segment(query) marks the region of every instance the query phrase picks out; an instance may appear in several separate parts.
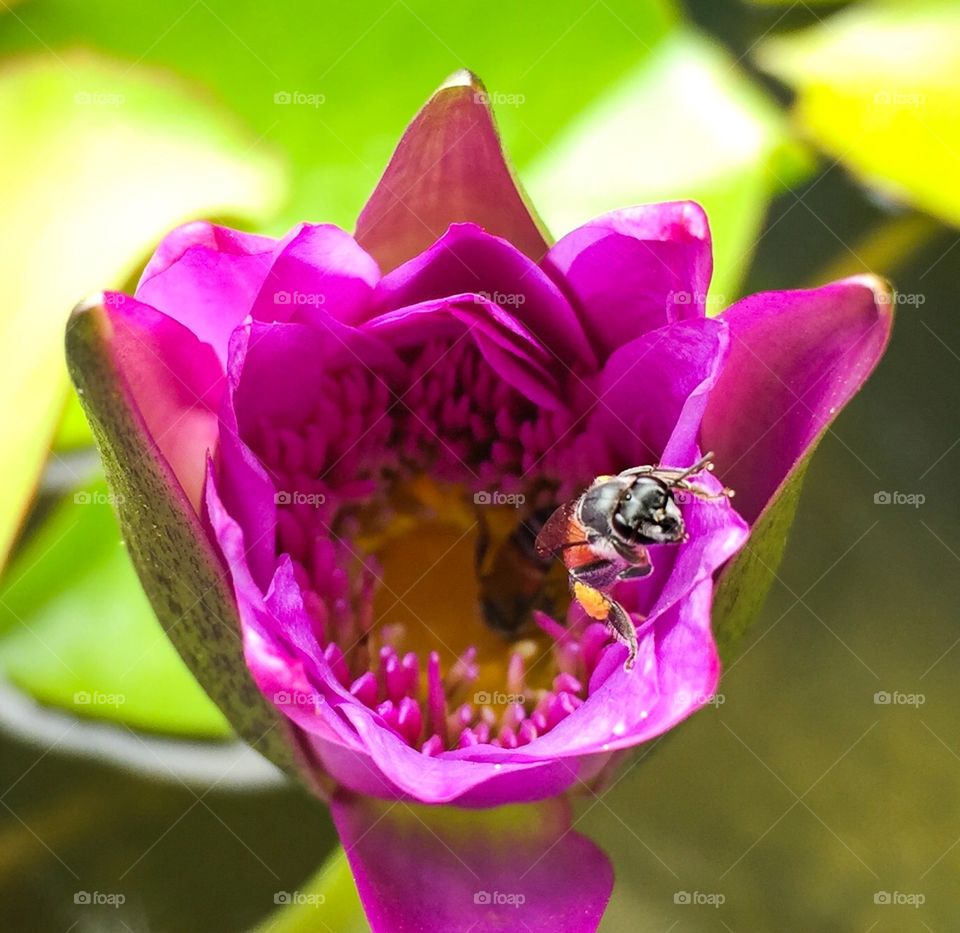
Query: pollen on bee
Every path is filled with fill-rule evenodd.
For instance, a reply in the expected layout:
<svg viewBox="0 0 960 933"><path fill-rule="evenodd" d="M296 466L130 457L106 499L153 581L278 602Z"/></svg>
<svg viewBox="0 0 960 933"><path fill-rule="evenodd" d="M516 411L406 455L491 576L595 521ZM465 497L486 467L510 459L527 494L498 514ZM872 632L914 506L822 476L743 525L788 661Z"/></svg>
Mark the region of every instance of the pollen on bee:
<svg viewBox="0 0 960 933"><path fill-rule="evenodd" d="M609 614L610 604L607 598L599 591L577 580L573 586L575 597L590 617L599 620L605 620Z"/></svg>

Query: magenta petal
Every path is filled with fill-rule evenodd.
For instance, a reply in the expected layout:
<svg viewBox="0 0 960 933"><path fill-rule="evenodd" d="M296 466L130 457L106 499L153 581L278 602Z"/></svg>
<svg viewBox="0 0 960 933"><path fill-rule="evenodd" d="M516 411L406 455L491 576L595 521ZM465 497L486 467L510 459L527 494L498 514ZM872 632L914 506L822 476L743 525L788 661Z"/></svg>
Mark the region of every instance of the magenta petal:
<svg viewBox="0 0 960 933"><path fill-rule="evenodd" d="M709 402L703 424L703 447L714 450L725 482L737 490L737 510L749 521L754 521L789 474L865 381L877 364L889 339L892 323L892 304L883 283L870 276L859 276L815 289L758 294L744 299L721 314L731 331L731 354Z"/></svg>
<svg viewBox="0 0 960 933"><path fill-rule="evenodd" d="M379 268L373 258L360 247L350 234L333 225L302 224L289 233L277 249L274 262L255 299L250 313L255 319L267 322L308 322L319 317L330 317L350 324L367 316L373 289L380 277Z"/></svg>
<svg viewBox="0 0 960 933"><path fill-rule="evenodd" d="M445 336L455 343L466 336L474 341L488 363L498 376L547 409L557 409L562 404L557 376L557 360L510 313L486 300L469 295L455 295L447 299L432 300L404 307L378 316L364 325L363 330L376 335L398 352L407 347L418 347L431 337Z"/></svg>
<svg viewBox="0 0 960 933"><path fill-rule="evenodd" d="M603 359L617 348L648 331L675 321L703 316L712 270L711 240L706 216L700 206L692 202L676 202L627 208L604 215L564 236L550 251L542 267L560 283L572 301L598 355Z"/></svg>
<svg viewBox="0 0 960 933"><path fill-rule="evenodd" d="M227 587L223 567L183 489L184 477L175 477L170 467L190 466L190 457L204 460L204 451L189 434L172 435L180 421L191 419L190 399L204 391L202 383L192 387L189 378L222 378L211 347L199 343L183 326L134 300L111 294L76 308L67 325L66 348L69 370L99 445L108 481L114 491L121 529L133 563L157 617L187 665L243 738L289 773L297 773L300 757L275 710L257 694L239 649L236 606ZM156 447L164 443L171 445L162 454ZM216 387L205 395L210 399L219 391ZM175 421L176 407L184 405Z"/></svg>
<svg viewBox="0 0 960 933"><path fill-rule="evenodd" d="M250 321L235 331L231 344L228 398L220 413L221 446L218 490L229 513L238 521L249 539L247 551L256 581L265 586L275 557L274 529L276 520L275 485L243 439L255 434L260 422L278 427L299 424L314 407L322 389L324 372L353 367L376 373L378 381L397 380L400 362L384 343L369 333L342 324L321 312L311 324Z"/></svg>
<svg viewBox="0 0 960 933"><path fill-rule="evenodd" d="M111 326L111 348L118 368L153 440L173 471L195 509L200 509L206 457L217 445L217 409L225 385L220 365L212 349L175 320L132 298L118 293L106 293L102 300Z"/></svg>
<svg viewBox="0 0 960 933"><path fill-rule="evenodd" d="M144 270L136 291L136 297L178 321L212 347L225 367L230 333L247 314L270 269L277 241L204 222L192 222L176 229L163 240Z"/></svg>
<svg viewBox="0 0 960 933"><path fill-rule="evenodd" d="M607 460L602 466L603 471L624 469L641 464L660 462L685 467L697 457L700 423L728 352L727 324L713 319L698 319L663 327L647 333L617 350L610 357L603 370L592 434L602 444ZM725 474L720 460L721 476Z"/></svg>
<svg viewBox="0 0 960 933"><path fill-rule="evenodd" d="M492 234L503 237L537 262L547 251L547 245L538 224L527 205L503 153L486 94L478 78L466 71L459 71L443 84L413 120L399 143L379 183L359 217L356 232L357 241L376 258L386 273L425 249L453 223L465 221L475 222Z"/></svg>
<svg viewBox="0 0 960 933"><path fill-rule="evenodd" d="M337 794L332 801L332 813L356 881L360 897L374 933L441 930L447 933L461 933L500 930L526 930L532 933L591 933L596 930L613 888L613 870L605 854L593 842L572 830L570 804L563 798L493 810L470 811L387 803Z"/></svg>
<svg viewBox="0 0 960 933"><path fill-rule="evenodd" d="M685 599L671 607L640 632L640 646L635 667L629 673L622 668L626 649L608 650L595 672L589 702L566 719L537 743L536 750L544 755L553 744L562 749L564 742L579 741L593 744L604 752L629 747L661 735L706 704L714 693L720 675L720 664L710 625L713 583L709 578L701 581Z"/></svg>
<svg viewBox="0 0 960 933"><path fill-rule="evenodd" d="M391 272L379 283L376 300L381 308L390 310L430 300L466 293L476 294L505 308L541 342L570 367L594 364L593 354L577 316L560 289L536 264L506 240L489 234L472 224L456 224L420 255Z"/></svg>

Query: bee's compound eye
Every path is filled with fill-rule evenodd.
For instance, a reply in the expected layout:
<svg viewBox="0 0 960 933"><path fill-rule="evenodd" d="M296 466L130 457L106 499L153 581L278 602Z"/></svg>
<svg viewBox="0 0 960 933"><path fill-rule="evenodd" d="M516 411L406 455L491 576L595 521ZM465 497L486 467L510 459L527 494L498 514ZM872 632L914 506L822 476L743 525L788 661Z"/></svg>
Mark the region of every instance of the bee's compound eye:
<svg viewBox="0 0 960 933"><path fill-rule="evenodd" d="M666 504L668 500L668 496L665 490L658 486L654 486L644 493L643 499L646 506L652 509L662 509Z"/></svg>

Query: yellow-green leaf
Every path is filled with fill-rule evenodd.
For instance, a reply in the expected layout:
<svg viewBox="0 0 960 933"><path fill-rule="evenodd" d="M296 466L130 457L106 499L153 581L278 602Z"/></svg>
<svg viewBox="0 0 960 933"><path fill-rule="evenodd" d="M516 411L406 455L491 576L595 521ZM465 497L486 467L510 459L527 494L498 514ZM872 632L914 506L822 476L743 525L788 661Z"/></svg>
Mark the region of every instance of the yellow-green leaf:
<svg viewBox="0 0 960 933"><path fill-rule="evenodd" d="M167 229L191 217L230 212L261 214L277 205L282 185L275 161L192 89L126 64L105 63L85 54L46 54L9 64L0 75L0 132L3 138L3 170L0 174L0 274L5 292L0 322L0 344L4 349L4 364L0 369L0 394L6 411L0 446L0 474L5 478L0 503L0 564L5 560L32 493L67 398L67 376L62 357L62 333L70 309L88 293L123 282L153 244Z"/></svg>
<svg viewBox="0 0 960 933"><path fill-rule="evenodd" d="M118 720L146 730L224 738L233 733L224 717L190 673L158 623L120 541L110 495L104 482L74 490L57 508L8 569L0 589L0 672L42 702L73 709L82 716Z"/></svg>
<svg viewBox="0 0 960 933"><path fill-rule="evenodd" d="M911 204L953 224L960 224L960 189L955 182L960 166L960 5L953 0L920 0L911 4L881 2L852 7L807 30L766 41L756 52L760 65L790 85L797 92L796 115L806 133L831 156L841 160L860 177L888 197Z"/></svg>
<svg viewBox="0 0 960 933"><path fill-rule="evenodd" d="M716 269L710 310L716 312L733 301L740 278L748 264L770 195L782 182L793 181L808 166L805 156L789 138L786 123L773 102L742 73L726 53L705 37L687 28L666 39L622 83L602 97L551 146L546 156L521 174L532 199L551 231L558 237L597 214L626 205L676 199L696 199L706 208L713 231Z"/></svg>

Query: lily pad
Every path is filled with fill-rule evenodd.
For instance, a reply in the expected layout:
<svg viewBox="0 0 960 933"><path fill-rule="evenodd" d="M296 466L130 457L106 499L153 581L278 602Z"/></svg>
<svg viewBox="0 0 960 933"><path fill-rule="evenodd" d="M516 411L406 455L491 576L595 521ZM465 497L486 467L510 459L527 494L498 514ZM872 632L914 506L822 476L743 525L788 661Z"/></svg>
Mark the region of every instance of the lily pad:
<svg viewBox="0 0 960 933"><path fill-rule="evenodd" d="M0 592L0 668L8 679L43 702L72 709L81 715L118 720L143 729L225 738L232 733L224 717L196 682L158 624L121 543L109 493L104 482L76 490L62 502L9 569Z"/></svg>
<svg viewBox="0 0 960 933"><path fill-rule="evenodd" d="M953 225L960 225L960 188L952 182L957 173L960 133L960 8L954 0L921 0L909 4L886 2L850 7L816 27L766 41L757 49L757 63L797 91L796 117L806 134L830 156L840 160L858 176L885 197L918 207Z"/></svg>
<svg viewBox="0 0 960 933"><path fill-rule="evenodd" d="M709 310L715 314L734 300L739 282L748 265L770 197L782 185L794 181L811 166L804 152L792 141L786 122L773 102L741 72L727 54L707 38L691 30L682 30L665 40L655 52L572 124L541 159L522 174L532 199L550 229L559 235L603 212L630 204L679 199L696 199L706 208L714 235L715 275Z"/></svg>
<svg viewBox="0 0 960 933"><path fill-rule="evenodd" d="M63 53L9 62L0 76L0 124L4 139L4 168L0 181L4 222L0 231L0 277L4 281L5 299L0 320L0 346L4 346L4 363L0 370L0 392L6 412L0 447L0 472L5 478L0 502L0 564L5 560L31 497L67 399L68 383L62 348L63 329L71 307L92 291L124 281L152 243L173 225L192 217L231 211L260 214L276 206L282 187L276 161L192 90L128 65L107 64L88 55Z"/></svg>
<svg viewBox="0 0 960 933"><path fill-rule="evenodd" d="M122 0L46 0L17 9L22 25L0 33L0 54L35 48L37 34L58 55L80 43L132 61L149 61L208 87L258 135L286 153L290 170L291 197L269 230L279 234L302 220L327 221L351 228L410 118L441 80L466 65L484 79L511 157L520 168L552 142L555 133L636 63L644 59L675 26L679 16L675 0L610 0L587 6L580 0L555 0L549 5L498 0L467 8L441 0L418 0L389 4L325 4L321 12L300 0L276 0L266 13L262 0L209 0L174 10L164 3L134 5ZM591 63L570 80L570 61L575 59Z"/></svg>

